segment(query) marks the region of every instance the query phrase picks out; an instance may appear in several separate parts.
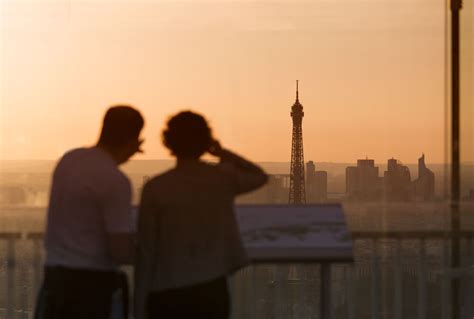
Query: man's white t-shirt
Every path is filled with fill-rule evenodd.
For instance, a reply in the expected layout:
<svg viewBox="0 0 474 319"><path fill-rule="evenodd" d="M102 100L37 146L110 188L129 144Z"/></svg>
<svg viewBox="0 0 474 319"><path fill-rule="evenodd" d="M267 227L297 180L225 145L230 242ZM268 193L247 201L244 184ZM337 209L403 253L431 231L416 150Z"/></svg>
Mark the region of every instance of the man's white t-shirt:
<svg viewBox="0 0 474 319"><path fill-rule="evenodd" d="M58 164L54 172L47 219L45 242L47 266L63 266L71 268L99 270L114 270L118 266L109 256L107 246L107 233L130 233L132 224L131 215L131 188L129 180L119 169L109 154L96 147L75 149L65 154Z"/></svg>

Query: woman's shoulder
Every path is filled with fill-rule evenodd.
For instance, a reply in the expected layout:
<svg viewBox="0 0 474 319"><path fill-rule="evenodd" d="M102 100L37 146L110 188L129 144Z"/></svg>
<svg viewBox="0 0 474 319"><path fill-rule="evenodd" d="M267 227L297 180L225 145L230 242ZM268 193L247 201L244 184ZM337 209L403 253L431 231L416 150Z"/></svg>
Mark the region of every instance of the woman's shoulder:
<svg viewBox="0 0 474 319"><path fill-rule="evenodd" d="M152 189L159 188L174 180L175 169L169 169L169 170L151 177L144 185L144 189Z"/></svg>
<svg viewBox="0 0 474 319"><path fill-rule="evenodd" d="M225 182L232 178L232 181L235 177L237 172L236 171L235 166L230 163L223 162L215 163L203 163L201 171L203 176L207 176L213 180L219 180Z"/></svg>

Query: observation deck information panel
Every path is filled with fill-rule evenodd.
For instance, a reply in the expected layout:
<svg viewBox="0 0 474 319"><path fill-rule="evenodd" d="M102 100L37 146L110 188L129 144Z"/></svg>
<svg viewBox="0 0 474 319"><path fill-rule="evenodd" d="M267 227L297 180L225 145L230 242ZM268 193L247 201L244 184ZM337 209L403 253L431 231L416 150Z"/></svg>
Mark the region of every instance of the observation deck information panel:
<svg viewBox="0 0 474 319"><path fill-rule="evenodd" d="M326 205L240 205L236 207L236 213L242 237L250 258L255 261L282 262L303 262L353 262L353 245L350 234L346 224L342 206L335 204Z"/></svg>

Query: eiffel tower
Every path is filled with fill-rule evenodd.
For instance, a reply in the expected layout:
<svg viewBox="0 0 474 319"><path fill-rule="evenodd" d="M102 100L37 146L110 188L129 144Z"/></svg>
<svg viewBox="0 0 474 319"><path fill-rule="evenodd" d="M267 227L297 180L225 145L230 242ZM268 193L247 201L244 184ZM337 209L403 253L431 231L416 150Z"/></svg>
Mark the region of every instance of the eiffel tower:
<svg viewBox="0 0 474 319"><path fill-rule="evenodd" d="M291 115L293 122L292 144L291 159L290 184L289 199L289 204L306 204L305 183L305 177L304 158L303 145L302 122L304 116L303 107L299 100L299 82L297 79L296 84L296 100L292 107Z"/></svg>

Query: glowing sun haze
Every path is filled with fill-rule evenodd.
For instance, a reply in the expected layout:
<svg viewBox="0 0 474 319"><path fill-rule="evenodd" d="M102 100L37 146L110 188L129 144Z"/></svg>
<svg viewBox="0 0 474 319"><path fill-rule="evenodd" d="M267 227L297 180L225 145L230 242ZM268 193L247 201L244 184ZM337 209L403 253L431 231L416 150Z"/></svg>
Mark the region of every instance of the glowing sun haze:
<svg viewBox="0 0 474 319"><path fill-rule="evenodd" d="M160 143L160 132L168 116L182 109L192 109L206 115L222 143L258 161L289 161L291 141L290 108L295 98L295 80L300 79L300 99L306 113L303 121L305 158L319 161L352 162L367 155L381 162L393 156L405 162L415 162L423 151L429 162L443 162L445 133L445 25L444 0L378 0L252 1L248 0L218 1L104 1L22 1L2 0L1 5L1 159L25 159L56 158L68 149L94 143L98 135L101 119L107 107L121 102L139 107L146 118L144 154L134 158L153 159L170 157Z"/></svg>

